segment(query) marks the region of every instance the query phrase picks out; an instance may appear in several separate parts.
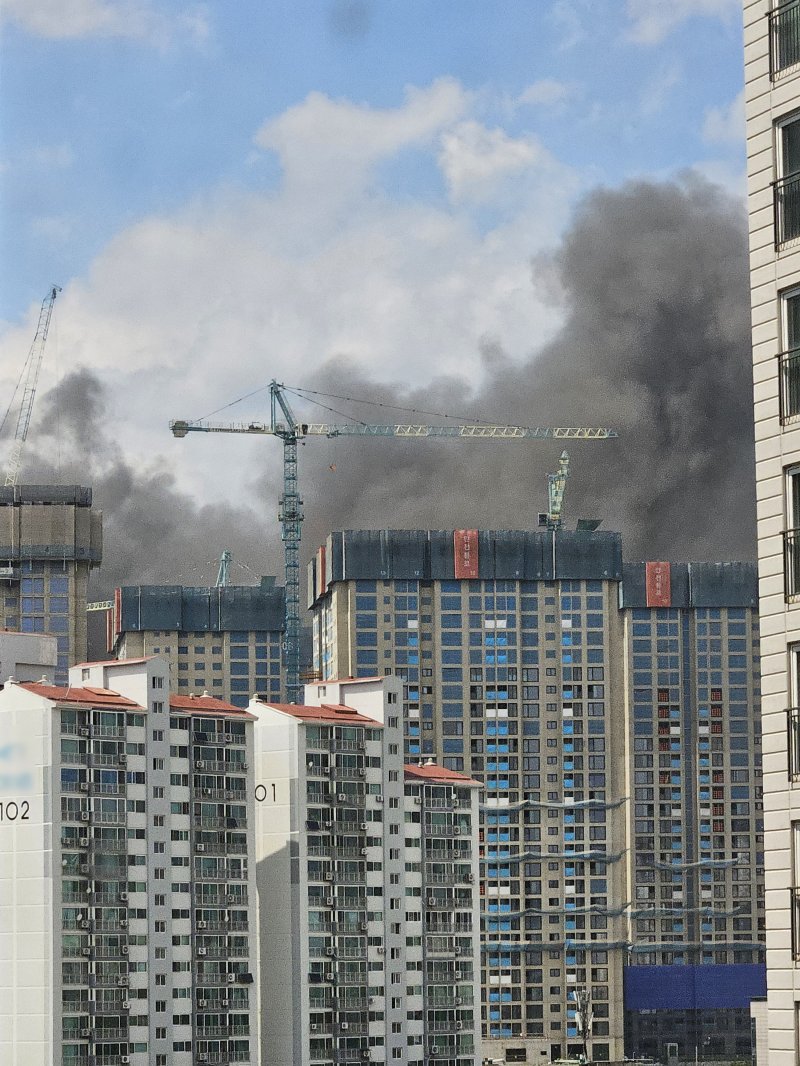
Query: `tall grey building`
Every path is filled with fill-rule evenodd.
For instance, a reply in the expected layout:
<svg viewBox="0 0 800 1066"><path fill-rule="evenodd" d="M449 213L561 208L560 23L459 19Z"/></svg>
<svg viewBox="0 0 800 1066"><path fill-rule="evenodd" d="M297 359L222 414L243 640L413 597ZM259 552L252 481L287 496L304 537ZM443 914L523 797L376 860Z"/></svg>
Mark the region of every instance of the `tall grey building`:
<svg viewBox="0 0 800 1066"><path fill-rule="evenodd" d="M68 667L87 658L87 629L86 608L89 573L102 560L102 515L92 508L92 489L77 486L18 485L0 488L0 595L2 599L1 623L4 628L26 632L51 634L57 638L56 681L66 682Z"/></svg>
<svg viewBox="0 0 800 1066"><path fill-rule="evenodd" d="M603 532L494 532L458 531L353 531L332 534L308 571L316 667L323 677L399 674L403 683L404 744L408 759L434 757L446 767L482 781L483 1025L486 1054L519 1062L587 1053L596 1060L622 1058L625 1052L665 1055L668 1042L690 1058L696 1045L735 1057L749 1047L748 999L763 987L760 733L757 689L752 679L758 652L755 571L748 564L624 564L619 534ZM591 1004L591 1031L582 1025L587 995Z"/></svg>

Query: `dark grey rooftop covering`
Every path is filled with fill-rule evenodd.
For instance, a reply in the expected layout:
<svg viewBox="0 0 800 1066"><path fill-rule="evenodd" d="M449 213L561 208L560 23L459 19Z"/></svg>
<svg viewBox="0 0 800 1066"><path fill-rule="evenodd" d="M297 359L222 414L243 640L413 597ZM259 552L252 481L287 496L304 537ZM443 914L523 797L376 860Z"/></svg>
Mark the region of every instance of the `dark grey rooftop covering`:
<svg viewBox="0 0 800 1066"><path fill-rule="evenodd" d="M692 563L670 563L670 578L672 606L677 608L699 607L758 607L758 577L756 564L747 562L692 562ZM626 608L646 607L645 562L624 564L621 591L621 605Z"/></svg>
<svg viewBox="0 0 800 1066"><path fill-rule="evenodd" d="M14 486L0 486L0 505L29 504L71 504L83 507L90 507L92 503L92 488L75 485L18 485Z"/></svg>
<svg viewBox="0 0 800 1066"><path fill-rule="evenodd" d="M175 586L130 586L121 588L121 631L161 630L198 632L207 631L282 631L284 627L284 588L275 586L273 578L263 578L260 586L191 587Z"/></svg>

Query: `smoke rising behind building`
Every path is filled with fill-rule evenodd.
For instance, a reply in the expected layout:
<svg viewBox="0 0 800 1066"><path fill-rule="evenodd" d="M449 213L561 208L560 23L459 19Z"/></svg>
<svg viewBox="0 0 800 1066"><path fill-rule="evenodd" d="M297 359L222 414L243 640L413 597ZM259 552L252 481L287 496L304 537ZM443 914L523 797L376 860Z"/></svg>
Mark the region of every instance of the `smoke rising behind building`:
<svg viewBox="0 0 800 1066"><path fill-rule="evenodd" d="M754 474L745 221L741 205L716 187L691 174L668 183L638 182L590 193L579 206L559 248L531 264L531 284L562 304L563 327L554 341L542 348L531 336L529 358L515 363L491 337L482 340L482 383L451 377L417 383L403 380L403 366L393 368L394 387L376 383L343 354L312 376L297 372L298 383L320 391L429 412L424 415L323 398L322 402L365 422L441 421L435 411L502 423L609 426L619 431L619 440L570 443L572 463L566 498L565 525L580 517L596 517L625 536L627 558L747 559L755 555ZM178 486L168 463L169 448L193 446L167 437L154 443L154 461L142 468L123 456L106 417L106 389L91 370L77 369L41 400L24 461L23 479L91 483L105 523L104 565L93 581L97 597L121 583L174 582L205 585L215 577L213 561L226 546L255 573L281 573L282 551L276 512L281 483L281 444L266 437L262 469L253 471L253 491L247 504L193 499ZM546 505L546 473L556 470L561 441L418 441L316 438L299 450L301 489L305 502L304 544L308 555L334 527L531 528ZM342 416L297 403L298 417L342 422ZM250 581L237 571L234 581Z"/></svg>

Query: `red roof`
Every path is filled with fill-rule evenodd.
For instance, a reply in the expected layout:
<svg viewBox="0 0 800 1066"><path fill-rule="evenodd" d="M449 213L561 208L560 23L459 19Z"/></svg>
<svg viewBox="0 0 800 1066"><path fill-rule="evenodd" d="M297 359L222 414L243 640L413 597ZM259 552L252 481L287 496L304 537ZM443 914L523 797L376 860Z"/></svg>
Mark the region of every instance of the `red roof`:
<svg viewBox="0 0 800 1066"><path fill-rule="evenodd" d="M362 714L353 708L342 705L326 704L319 706L311 706L273 703L261 700L264 705L301 720L321 721L342 724L367 725L371 727L383 728L381 723Z"/></svg>
<svg viewBox="0 0 800 1066"><path fill-rule="evenodd" d="M184 711L194 714L215 714L234 715L249 718L253 717L248 711L206 694L200 695L181 695L171 694L169 698L170 711Z"/></svg>
<svg viewBox="0 0 800 1066"><path fill-rule="evenodd" d="M476 786L481 787L480 783L458 772L436 765L405 764L404 769L405 777L415 779L465 786Z"/></svg>
<svg viewBox="0 0 800 1066"><path fill-rule="evenodd" d="M145 657L123 659L116 659L100 661L92 661L79 663L75 666L83 668L95 666L106 666L129 665L142 664L157 656L147 656Z"/></svg>
<svg viewBox="0 0 800 1066"><path fill-rule="evenodd" d="M20 686L33 693L47 699L57 702L72 702L86 704L94 706L114 706L141 710L145 710L140 705L116 692L106 689L91 687L64 687L36 682L19 682Z"/></svg>

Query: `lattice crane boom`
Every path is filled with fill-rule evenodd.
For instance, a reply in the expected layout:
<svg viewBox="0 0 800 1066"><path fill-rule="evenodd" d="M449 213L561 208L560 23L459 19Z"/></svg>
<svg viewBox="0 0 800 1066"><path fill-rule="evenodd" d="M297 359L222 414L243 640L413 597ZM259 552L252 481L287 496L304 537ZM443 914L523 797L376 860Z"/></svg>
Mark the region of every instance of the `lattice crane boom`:
<svg viewBox="0 0 800 1066"><path fill-rule="evenodd" d="M407 423L384 424L350 423L337 424L298 422L294 416L282 385L274 380L270 384L270 422L216 423L205 421L172 420L170 428L175 437L182 438L193 432L276 436L284 440L283 493L280 500L279 518L284 546L285 580L285 651L287 700L291 703L298 702L301 694L300 667L300 550L303 503L298 490L297 443L308 437L377 437L407 439L441 438L513 440L546 439L570 439L597 440L617 437L613 429L576 427L524 427L509 425L470 424L462 425L434 425Z"/></svg>
<svg viewBox="0 0 800 1066"><path fill-rule="evenodd" d="M46 342L52 316L54 302L61 288L53 285L41 305L36 332L24 368L25 380L14 438L8 462L5 480L5 486L16 486L21 466L21 458L29 427Z"/></svg>

